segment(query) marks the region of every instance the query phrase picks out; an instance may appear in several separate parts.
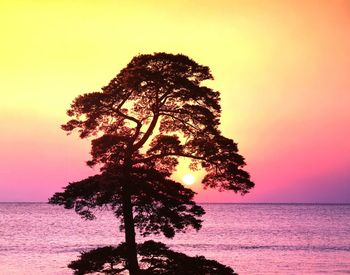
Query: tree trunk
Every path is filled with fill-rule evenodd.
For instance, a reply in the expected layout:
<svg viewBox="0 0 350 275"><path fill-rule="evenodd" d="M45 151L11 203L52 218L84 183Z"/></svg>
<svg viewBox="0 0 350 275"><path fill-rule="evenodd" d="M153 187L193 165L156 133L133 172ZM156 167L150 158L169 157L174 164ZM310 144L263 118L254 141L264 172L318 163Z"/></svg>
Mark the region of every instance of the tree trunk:
<svg viewBox="0 0 350 275"><path fill-rule="evenodd" d="M125 240L127 248L127 265L130 275L139 275L139 269L137 257L137 248L135 236L136 236L133 216L133 212L131 199L130 188L129 173L127 168L124 172L123 195L123 214L125 230Z"/></svg>

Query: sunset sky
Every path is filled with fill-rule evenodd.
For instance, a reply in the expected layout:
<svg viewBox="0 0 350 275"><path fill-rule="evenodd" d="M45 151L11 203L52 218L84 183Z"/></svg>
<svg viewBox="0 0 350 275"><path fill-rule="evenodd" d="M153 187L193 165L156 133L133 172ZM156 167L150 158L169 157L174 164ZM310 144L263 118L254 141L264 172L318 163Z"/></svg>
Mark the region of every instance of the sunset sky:
<svg viewBox="0 0 350 275"><path fill-rule="evenodd" d="M66 136L59 126L68 120L65 111L76 96L86 92L97 91L113 77L137 54L158 52L183 53L199 63L210 67L215 78L209 85L222 93L222 133L236 141L248 164L246 168L257 186L245 197L228 192L201 191L199 180L200 173L195 174L196 181L191 187L198 192L197 202L350 202L350 1L293 1L230 1L149 1L83 0L37 1L0 0L0 130L0 201L44 201L67 184L98 172L85 166L85 161L89 159L89 142L80 140L76 135ZM180 179L188 172L183 163L175 176Z"/></svg>

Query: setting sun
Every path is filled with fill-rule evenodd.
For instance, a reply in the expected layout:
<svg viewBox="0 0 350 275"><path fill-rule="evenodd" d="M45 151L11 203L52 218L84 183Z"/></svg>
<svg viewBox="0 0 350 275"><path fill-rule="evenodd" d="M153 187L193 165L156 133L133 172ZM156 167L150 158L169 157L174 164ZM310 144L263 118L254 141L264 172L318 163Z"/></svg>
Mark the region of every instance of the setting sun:
<svg viewBox="0 0 350 275"><path fill-rule="evenodd" d="M195 177L191 174L186 174L182 179L183 183L187 185L192 185L195 181Z"/></svg>

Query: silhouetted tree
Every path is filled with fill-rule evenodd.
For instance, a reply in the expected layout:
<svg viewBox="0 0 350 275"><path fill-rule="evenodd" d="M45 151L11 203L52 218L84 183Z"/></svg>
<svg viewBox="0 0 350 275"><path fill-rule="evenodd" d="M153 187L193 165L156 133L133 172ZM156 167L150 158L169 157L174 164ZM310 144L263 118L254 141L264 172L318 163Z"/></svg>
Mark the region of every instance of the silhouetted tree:
<svg viewBox="0 0 350 275"><path fill-rule="evenodd" d="M254 185L248 173L241 168L245 165L244 158L238 153L237 144L232 140L221 135L219 128L220 116L219 92L202 85L203 81L213 79L208 67L200 65L186 56L161 53L135 56L128 65L99 92L87 93L76 98L67 113L72 119L61 127L69 133L77 128L81 138L92 138L91 147L91 160L86 163L90 166L99 165L101 174L68 185L63 192L57 193L50 199L50 203L63 205L67 208L74 208L76 212L88 219L94 218L91 209L106 206L110 207L118 218L122 219L122 228L125 232L125 239L127 268L131 275L139 274L135 236L135 226L139 229L143 235L163 233L167 237L173 237L176 231L185 231L189 226L199 230L201 226L200 218L205 211L193 201L194 192L169 178L178 164L179 156L191 159L190 169L203 168L207 172L202 182L204 186L221 190L231 190L245 195Z"/></svg>

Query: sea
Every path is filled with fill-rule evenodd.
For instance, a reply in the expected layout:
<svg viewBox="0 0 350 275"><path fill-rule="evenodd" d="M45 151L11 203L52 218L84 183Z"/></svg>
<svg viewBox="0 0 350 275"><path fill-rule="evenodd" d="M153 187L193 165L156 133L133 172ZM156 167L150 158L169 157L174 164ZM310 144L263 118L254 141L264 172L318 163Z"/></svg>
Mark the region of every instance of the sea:
<svg viewBox="0 0 350 275"><path fill-rule="evenodd" d="M191 230L186 233L178 234L171 240L158 236L151 239L164 242L173 249L191 255L202 255L230 266L240 275L305 274L350 274L350 204L202 204L206 212L202 229L198 232ZM0 203L0 275L59 275L72 274L71 270L66 267L69 262L76 259L80 252L106 245L116 245L123 240L123 233L119 232L119 223L110 212L105 211L97 213L97 219L93 221L85 221L73 211L43 203ZM142 238L138 235L138 241L143 242Z"/></svg>

